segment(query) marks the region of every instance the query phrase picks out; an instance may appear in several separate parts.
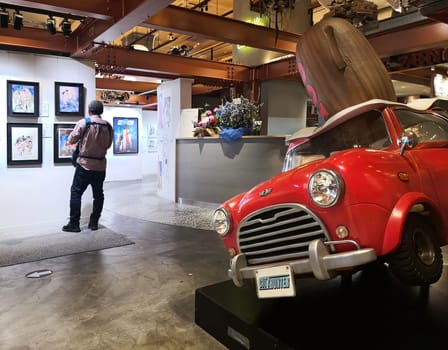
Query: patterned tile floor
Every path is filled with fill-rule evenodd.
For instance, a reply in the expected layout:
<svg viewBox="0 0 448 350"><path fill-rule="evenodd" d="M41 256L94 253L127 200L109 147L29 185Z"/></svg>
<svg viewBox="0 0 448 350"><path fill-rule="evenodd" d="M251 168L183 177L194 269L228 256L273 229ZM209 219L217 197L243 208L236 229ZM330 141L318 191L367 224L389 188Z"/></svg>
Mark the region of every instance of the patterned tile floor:
<svg viewBox="0 0 448 350"><path fill-rule="evenodd" d="M159 196L157 186L157 178L154 176L149 176L142 180L109 182L105 183L105 204L104 211L132 217L153 222L203 229L212 229L211 222L211 218L214 210L218 204L205 203L183 204L173 202Z"/></svg>

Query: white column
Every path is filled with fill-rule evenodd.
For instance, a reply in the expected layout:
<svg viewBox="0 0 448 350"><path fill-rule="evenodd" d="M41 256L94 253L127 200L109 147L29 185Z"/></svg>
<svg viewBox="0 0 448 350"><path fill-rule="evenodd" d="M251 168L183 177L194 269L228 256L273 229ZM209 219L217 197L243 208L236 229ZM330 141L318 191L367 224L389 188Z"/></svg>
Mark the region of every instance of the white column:
<svg viewBox="0 0 448 350"><path fill-rule="evenodd" d="M157 98L158 104L157 117L158 137L159 175L158 192L160 196L172 201L176 200L175 186L176 164L176 138L180 136L181 114L182 109L191 108L192 90L192 86L193 80L180 78L175 80L164 82L157 89Z"/></svg>

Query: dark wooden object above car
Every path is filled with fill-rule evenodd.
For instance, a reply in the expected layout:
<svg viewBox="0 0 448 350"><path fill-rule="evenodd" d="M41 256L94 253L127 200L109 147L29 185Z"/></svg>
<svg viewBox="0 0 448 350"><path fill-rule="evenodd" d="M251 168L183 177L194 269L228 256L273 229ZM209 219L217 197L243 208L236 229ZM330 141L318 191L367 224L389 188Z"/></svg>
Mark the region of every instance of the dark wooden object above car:
<svg viewBox="0 0 448 350"><path fill-rule="evenodd" d="M396 102L396 96L392 82L383 63L363 34L345 19L329 17L324 19L307 30L297 43L296 58L298 69L308 93L322 118L326 119L343 109L371 99L382 99Z"/></svg>

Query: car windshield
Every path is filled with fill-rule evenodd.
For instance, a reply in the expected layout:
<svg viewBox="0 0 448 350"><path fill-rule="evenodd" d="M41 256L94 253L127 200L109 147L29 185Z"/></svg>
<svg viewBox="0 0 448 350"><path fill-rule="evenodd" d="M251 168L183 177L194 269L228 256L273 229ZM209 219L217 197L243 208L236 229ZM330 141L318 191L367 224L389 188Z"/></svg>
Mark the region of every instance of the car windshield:
<svg viewBox="0 0 448 350"><path fill-rule="evenodd" d="M446 118L446 112L441 110L439 114L423 112L418 112L405 109L396 109L395 112L402 127L405 132L410 131L414 133L417 137L417 142L435 142L448 141L448 119L442 117L443 114Z"/></svg>
<svg viewBox="0 0 448 350"><path fill-rule="evenodd" d="M380 111L372 110L357 116L348 120L344 123L303 143L288 151L283 166L283 171L286 171L314 160L323 159L335 153L344 150L354 148L368 148L380 150L391 146L391 141L383 117Z"/></svg>

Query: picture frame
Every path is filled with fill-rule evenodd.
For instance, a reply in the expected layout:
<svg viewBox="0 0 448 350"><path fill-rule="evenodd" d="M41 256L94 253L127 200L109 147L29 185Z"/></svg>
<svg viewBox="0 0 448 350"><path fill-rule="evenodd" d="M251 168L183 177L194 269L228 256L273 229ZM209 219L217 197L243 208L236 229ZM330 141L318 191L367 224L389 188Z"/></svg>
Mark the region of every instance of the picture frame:
<svg viewBox="0 0 448 350"><path fill-rule="evenodd" d="M21 81L7 80L7 117L39 117L39 82Z"/></svg>
<svg viewBox="0 0 448 350"><path fill-rule="evenodd" d="M76 144L66 145L66 142L68 137L75 127L76 124L72 123L54 123L53 140L54 153L53 151L54 158L54 163L67 163L71 164L71 160L72 154L76 147Z"/></svg>
<svg viewBox="0 0 448 350"><path fill-rule="evenodd" d="M81 83L59 82L55 82L55 116L84 116L84 102L85 98L84 93L84 85Z"/></svg>
<svg viewBox="0 0 448 350"><path fill-rule="evenodd" d="M113 154L134 154L138 153L139 149L139 137L138 122L138 118L133 118L113 117L113 128L114 132L113 143Z"/></svg>
<svg viewBox="0 0 448 350"><path fill-rule="evenodd" d="M42 164L42 124L34 123L7 123L7 165L34 164Z"/></svg>

